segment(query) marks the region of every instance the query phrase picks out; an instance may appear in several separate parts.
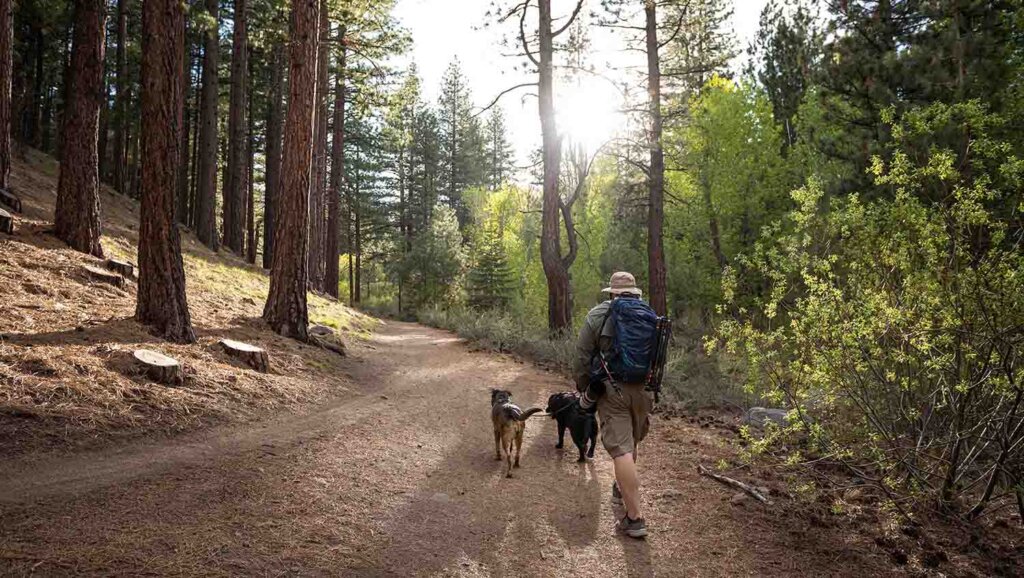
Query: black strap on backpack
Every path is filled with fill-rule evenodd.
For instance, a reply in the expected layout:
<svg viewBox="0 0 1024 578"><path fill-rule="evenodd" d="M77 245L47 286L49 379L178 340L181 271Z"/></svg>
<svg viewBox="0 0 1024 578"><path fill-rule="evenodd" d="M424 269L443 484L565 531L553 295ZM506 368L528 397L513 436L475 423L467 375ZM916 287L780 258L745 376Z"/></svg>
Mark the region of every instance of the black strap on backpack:
<svg viewBox="0 0 1024 578"><path fill-rule="evenodd" d="M658 317L655 340L654 353L651 363L651 367L648 374L645 385L645 390L654 392L656 404L659 400L659 396L664 375L664 369L667 362L669 345L671 341L672 333L672 321L668 316Z"/></svg>

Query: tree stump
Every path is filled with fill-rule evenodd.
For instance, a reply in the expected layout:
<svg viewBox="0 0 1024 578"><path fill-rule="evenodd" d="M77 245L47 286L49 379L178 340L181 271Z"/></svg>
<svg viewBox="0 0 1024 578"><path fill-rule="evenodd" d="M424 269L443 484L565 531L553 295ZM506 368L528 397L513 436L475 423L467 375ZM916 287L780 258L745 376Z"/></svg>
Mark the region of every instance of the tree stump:
<svg viewBox="0 0 1024 578"><path fill-rule="evenodd" d="M120 275L98 268L86 265L84 268L91 278L96 281L108 284L120 288L124 288L124 278Z"/></svg>
<svg viewBox="0 0 1024 578"><path fill-rule="evenodd" d="M156 382L168 385L179 385L183 383L183 375L182 368L179 362L172 358L155 351L147 350L137 350L132 354L136 360L145 370L147 374Z"/></svg>
<svg viewBox="0 0 1024 578"><path fill-rule="evenodd" d="M0 208L0 231L7 234L12 235L14 234L14 221L12 215L6 211Z"/></svg>
<svg viewBox="0 0 1024 578"><path fill-rule="evenodd" d="M135 278L135 265L131 263L117 260L115 259L108 259L105 264L107 268L127 278Z"/></svg>
<svg viewBox="0 0 1024 578"><path fill-rule="evenodd" d="M22 203L20 199L10 191L6 189L0 188L0 203L1 203L17 213L22 213Z"/></svg>
<svg viewBox="0 0 1024 578"><path fill-rule="evenodd" d="M228 339L223 339L219 343L225 351L231 356L241 360L254 369L263 373L267 373L269 369L269 358L267 352L259 347L241 342Z"/></svg>

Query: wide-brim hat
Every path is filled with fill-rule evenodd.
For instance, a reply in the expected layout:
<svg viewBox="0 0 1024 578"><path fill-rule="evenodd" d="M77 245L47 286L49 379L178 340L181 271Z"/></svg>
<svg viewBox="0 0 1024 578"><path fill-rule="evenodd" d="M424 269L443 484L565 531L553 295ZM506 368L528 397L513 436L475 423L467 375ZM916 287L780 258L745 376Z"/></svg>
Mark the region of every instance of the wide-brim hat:
<svg viewBox="0 0 1024 578"><path fill-rule="evenodd" d="M611 276L609 288L608 286L601 291L613 295L630 294L642 296L642 291L636 286L636 282L634 276L627 272L616 272Z"/></svg>

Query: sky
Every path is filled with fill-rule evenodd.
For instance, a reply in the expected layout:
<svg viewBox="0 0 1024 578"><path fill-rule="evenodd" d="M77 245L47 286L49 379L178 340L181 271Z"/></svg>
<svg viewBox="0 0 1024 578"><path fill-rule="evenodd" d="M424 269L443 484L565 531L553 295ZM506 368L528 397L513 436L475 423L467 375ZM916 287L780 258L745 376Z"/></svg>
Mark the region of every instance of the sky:
<svg viewBox="0 0 1024 578"><path fill-rule="evenodd" d="M423 83L424 97L430 102L436 102L444 73L451 61L457 58L473 92L473 99L477 107L487 106L501 91L516 84L535 80L535 76L516 71L515 66L521 59L502 55L513 50L502 47L500 41L507 27L483 27L486 22L495 20L487 15L492 0L398 0L395 13L401 24L411 32L413 43L412 55ZM615 110L621 99L621 91L608 82L595 78L588 78L573 86L560 86L556 99L560 128L591 144L603 142L624 120ZM500 103L505 113L519 165L525 164L530 152L539 146L539 123L536 99L526 95L530 90L521 90L503 97ZM620 51L622 40L600 31L593 33L590 60L599 69L606 65L617 69L625 59L635 60L637 66L644 66L643 53ZM739 46L744 50L756 32L760 13L767 0L735 0L733 26ZM572 0L553 0L553 11L557 18L571 10ZM590 4L598 5L597 0L589 0Z"/></svg>

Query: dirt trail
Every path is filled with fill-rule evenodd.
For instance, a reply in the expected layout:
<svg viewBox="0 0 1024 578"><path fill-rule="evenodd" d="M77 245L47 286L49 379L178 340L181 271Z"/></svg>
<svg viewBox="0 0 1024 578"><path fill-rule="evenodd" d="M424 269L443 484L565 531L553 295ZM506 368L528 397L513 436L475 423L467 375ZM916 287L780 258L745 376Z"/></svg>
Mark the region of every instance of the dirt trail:
<svg viewBox="0 0 1024 578"><path fill-rule="evenodd" d="M568 387L560 377L503 357L471 352L452 335L415 325L389 322L366 344L356 346L350 370L359 392L301 416L285 416L260 424L215 429L166 442L145 442L90 454L6 465L0 480L0 574L403 576L626 576L871 575L891 567L861 538L793 522L775 525L782 513L729 504L731 494L694 473L697 461L710 463L731 451L719 433L681 420L657 420L643 455L646 514L653 533L645 542L616 537L611 530L616 516L608 502L610 463L600 451L594 463L576 464L574 448L555 450L554 422L541 417L529 420L523 452L523 466L512 480L501 478L501 465L493 460L487 391L492 387L510 388L521 406L544 405L548 394Z"/></svg>

